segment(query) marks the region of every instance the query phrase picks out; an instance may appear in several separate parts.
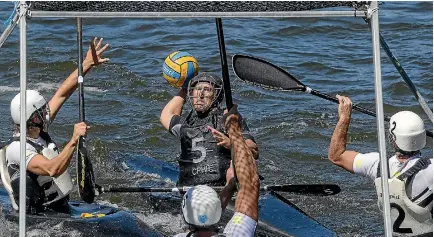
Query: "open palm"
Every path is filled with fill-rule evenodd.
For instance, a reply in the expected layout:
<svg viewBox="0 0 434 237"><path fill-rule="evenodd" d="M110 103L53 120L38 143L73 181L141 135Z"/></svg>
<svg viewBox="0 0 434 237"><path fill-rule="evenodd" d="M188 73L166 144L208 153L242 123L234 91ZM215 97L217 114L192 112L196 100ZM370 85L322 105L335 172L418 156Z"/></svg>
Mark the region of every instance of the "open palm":
<svg viewBox="0 0 434 237"><path fill-rule="evenodd" d="M102 47L101 47L103 43L103 38L100 38L97 44L97 37L95 37L91 43L88 51L86 55L85 61L95 66L106 62L109 61L109 58L103 58L102 55L105 50L109 47L109 44L106 44Z"/></svg>

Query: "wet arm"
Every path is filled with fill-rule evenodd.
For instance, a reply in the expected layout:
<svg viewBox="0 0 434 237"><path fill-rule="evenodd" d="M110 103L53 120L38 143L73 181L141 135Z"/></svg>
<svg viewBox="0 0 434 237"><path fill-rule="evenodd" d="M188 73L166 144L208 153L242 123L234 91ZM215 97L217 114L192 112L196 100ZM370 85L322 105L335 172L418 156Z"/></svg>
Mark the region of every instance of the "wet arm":
<svg viewBox="0 0 434 237"><path fill-rule="evenodd" d="M258 209L259 187L259 181L257 172L256 161L253 159L253 155L243 138L241 129L239 125L238 119L234 118L230 119L227 123L226 129L231 140L232 154L234 162L235 170L239 186L237 198L235 204L235 210L248 216L257 221L258 219Z"/></svg>
<svg viewBox="0 0 434 237"><path fill-rule="evenodd" d="M250 150L255 160L257 160L259 157L259 153L258 148L256 144L253 140L249 139L246 139L245 142L248 147Z"/></svg>
<svg viewBox="0 0 434 237"><path fill-rule="evenodd" d="M235 178L231 178L229 182L227 182L224 188L220 193L220 197L222 208L222 210L225 210L229 202L233 196L236 190L236 185L234 179Z"/></svg>
<svg viewBox="0 0 434 237"><path fill-rule="evenodd" d="M243 117L241 124L241 126L242 134L248 147L252 153L255 160L259 158L259 151L256 143L254 138L251 134L246 121Z"/></svg>
<svg viewBox="0 0 434 237"><path fill-rule="evenodd" d="M78 69L77 69L69 75L58 89L53 97L49 100L50 114L50 120L53 121L61 107L65 102L72 94L76 90L78 83ZM90 46L87 52L86 57L83 61L83 76L85 76L90 69L95 65L98 65L109 61L109 58L102 58L102 55L109 46L109 44L105 44L102 48L103 40L101 37L96 45L95 44L98 38L94 38L92 43L94 46L94 50Z"/></svg>
<svg viewBox="0 0 434 237"><path fill-rule="evenodd" d="M78 84L78 70L77 68L74 72L69 75L56 92L49 102L50 110L50 115L51 121L53 121L57 114L60 108L64 103L72 94L76 89ZM92 66L91 65L87 63L83 63L83 70L85 75L89 70L90 70Z"/></svg>
<svg viewBox="0 0 434 237"><path fill-rule="evenodd" d="M27 169L33 173L40 175L47 176L56 177L60 175L65 172L65 171L69 165L77 144L77 141L71 140L64 148L61 153L52 159L51 160L39 154L32 158L28 164Z"/></svg>
<svg viewBox="0 0 434 237"><path fill-rule="evenodd" d="M90 127L83 122L74 125L74 131L72 137L70 141L64 148L61 153L52 159L48 159L43 156L38 154L30 160L27 166L27 169L32 172L41 175L47 176L56 177L60 175L65 172L70 163L71 159L79 140L80 136L86 136L87 131Z"/></svg>
<svg viewBox="0 0 434 237"><path fill-rule="evenodd" d="M350 122L350 118L344 117L340 118L333 133L331 140L330 145L328 156L329 160L334 164L343 168L350 172L354 173L353 167L353 163L356 156L359 152L346 150L347 139L347 135Z"/></svg>
<svg viewBox="0 0 434 237"><path fill-rule="evenodd" d="M176 96L173 97L163 109L160 116L160 121L163 126L166 130L169 130L171 118L175 115L181 115L182 110L185 100L187 91L185 90L187 89L181 89Z"/></svg>

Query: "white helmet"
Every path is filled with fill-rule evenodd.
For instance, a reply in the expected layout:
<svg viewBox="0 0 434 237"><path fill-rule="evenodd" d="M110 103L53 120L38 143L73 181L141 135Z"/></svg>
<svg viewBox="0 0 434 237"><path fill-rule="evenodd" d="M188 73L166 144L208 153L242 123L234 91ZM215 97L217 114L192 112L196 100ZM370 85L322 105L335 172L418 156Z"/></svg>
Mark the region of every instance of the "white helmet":
<svg viewBox="0 0 434 237"><path fill-rule="evenodd" d="M46 126L48 126L50 121L49 114L49 110L47 102L43 96L37 91L33 90L26 90L26 121L36 116L38 116L42 123ZM11 116L15 124L20 125L20 92L12 99L10 108L11 110Z"/></svg>
<svg viewBox="0 0 434 237"><path fill-rule="evenodd" d="M414 151L420 150L425 147L426 143L426 133L423 120L416 114L410 111L402 111L393 115L390 120L389 131L392 141L396 143L397 146L400 150L409 152Z"/></svg>
<svg viewBox="0 0 434 237"><path fill-rule="evenodd" d="M184 219L188 224L200 227L205 227L214 225L218 223L220 219L222 210L221 206L221 202L219 196L215 190L205 185L198 185L191 188L184 194L182 205L182 210Z"/></svg>

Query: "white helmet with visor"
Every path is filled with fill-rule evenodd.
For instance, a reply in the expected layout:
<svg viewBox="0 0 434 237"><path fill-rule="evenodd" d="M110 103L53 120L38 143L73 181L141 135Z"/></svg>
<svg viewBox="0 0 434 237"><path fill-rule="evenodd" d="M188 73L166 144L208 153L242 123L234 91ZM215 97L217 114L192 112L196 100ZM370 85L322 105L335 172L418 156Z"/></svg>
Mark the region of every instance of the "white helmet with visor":
<svg viewBox="0 0 434 237"><path fill-rule="evenodd" d="M33 90L26 90L26 116L27 126L32 127L38 127L47 131L48 127L50 123L50 112L48 104L44 97L37 91ZM20 109L21 105L20 100L21 100L19 92L13 99L10 106L12 119L15 124L20 125Z"/></svg>

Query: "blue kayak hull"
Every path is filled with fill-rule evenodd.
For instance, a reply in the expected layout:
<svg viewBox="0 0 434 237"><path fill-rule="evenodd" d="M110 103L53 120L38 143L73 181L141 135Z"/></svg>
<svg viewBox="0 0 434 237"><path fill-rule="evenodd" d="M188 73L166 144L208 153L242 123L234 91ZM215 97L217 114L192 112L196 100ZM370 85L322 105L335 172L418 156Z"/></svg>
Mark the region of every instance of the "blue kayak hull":
<svg viewBox="0 0 434 237"><path fill-rule="evenodd" d="M96 204L89 204L82 202L69 201L71 209L71 214L59 213L49 211L36 215L26 215L26 221L27 231L38 231L38 235L59 236L68 236L77 234L80 236L110 236L117 237L126 236L149 237L161 237L162 235L152 229L132 214L128 212L119 210L113 207ZM6 190L0 186L0 217L18 226L19 218L18 212L12 209ZM18 235L18 228L11 228L9 236L14 236ZM80 216L83 213L87 213L89 217L84 218Z"/></svg>

